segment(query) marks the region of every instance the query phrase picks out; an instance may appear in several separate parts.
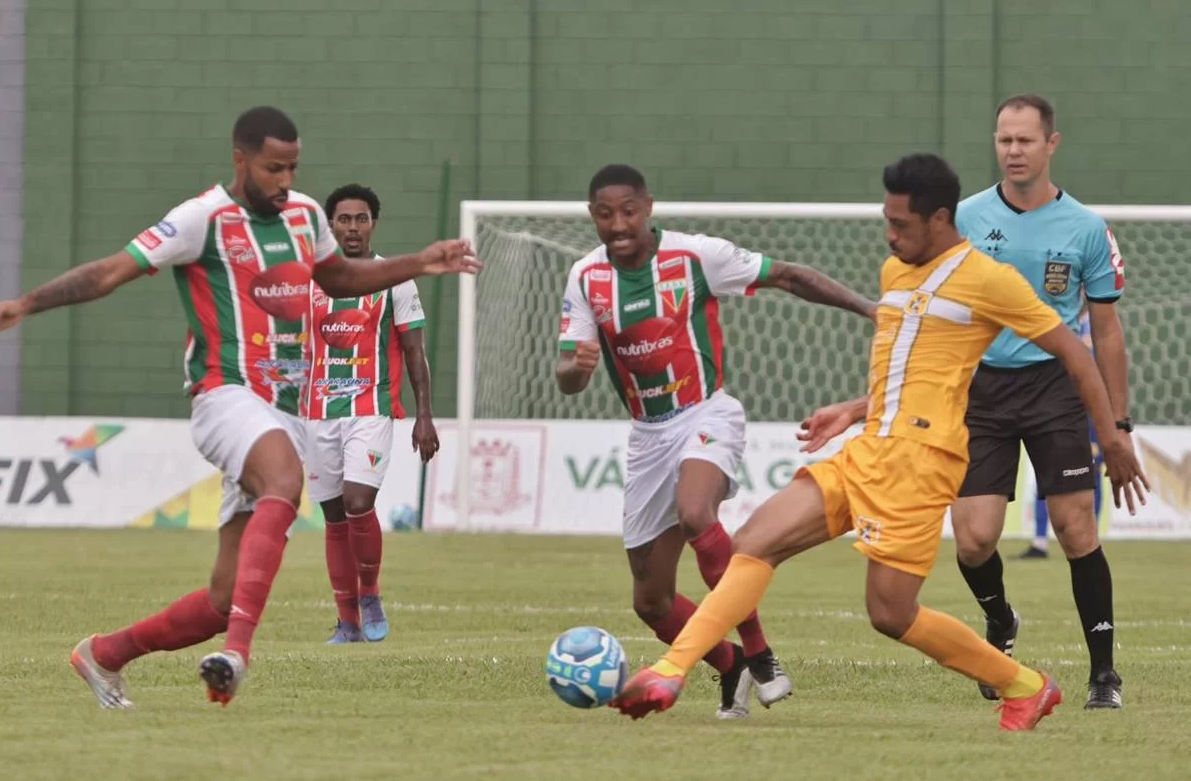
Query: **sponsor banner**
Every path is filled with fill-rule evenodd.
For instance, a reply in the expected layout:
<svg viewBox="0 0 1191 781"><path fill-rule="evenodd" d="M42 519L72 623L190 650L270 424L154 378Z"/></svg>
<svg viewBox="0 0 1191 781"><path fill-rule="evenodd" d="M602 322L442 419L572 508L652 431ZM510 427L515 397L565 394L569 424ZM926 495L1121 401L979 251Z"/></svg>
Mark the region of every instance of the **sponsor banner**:
<svg viewBox="0 0 1191 781"><path fill-rule="evenodd" d="M195 451L186 420L0 417L0 526L83 527L215 528L222 489L219 474ZM480 421L473 427L468 531L511 531L524 533L621 535L628 421L516 421ZM1191 539L1191 427L1141 427L1133 437L1154 492L1134 517L1113 507L1107 484L1100 532L1108 539ZM757 507L793 478L800 467L838 452L842 438L811 458L800 452L794 424L751 423L743 463L737 475L740 493L721 507L721 520L733 532ZM417 523L420 491L420 461L411 444L412 420L395 421L391 453L368 453L373 468L386 470L377 503L378 514L387 528L406 529ZM427 470L424 522L427 531L458 529L455 513L457 430L452 419L437 421L442 448ZM1031 536L1034 522L1034 486L1032 468L1023 452L1016 502L1010 504L1006 536ZM296 528L317 530L323 526L321 510L304 495Z"/></svg>
<svg viewBox="0 0 1191 781"><path fill-rule="evenodd" d="M478 421L473 428L470 531L511 531L548 534L621 534L628 422L567 421ZM1100 531L1105 539L1191 539L1191 448L1191 427L1138 427L1133 439L1154 492L1134 516L1112 506L1111 490L1105 479ZM721 507L720 517L728 531L736 531L757 507L793 478L800 467L834 455L846 440L843 436L812 456L800 453L796 424L749 423L744 461L737 476L741 491ZM439 424L443 448L429 469L425 526L429 530L458 528L454 513L456 433L450 421ZM1035 492L1032 466L1022 449L1016 500L1008 505L1005 537L1028 537L1033 535ZM952 536L949 516L945 521L944 536Z"/></svg>

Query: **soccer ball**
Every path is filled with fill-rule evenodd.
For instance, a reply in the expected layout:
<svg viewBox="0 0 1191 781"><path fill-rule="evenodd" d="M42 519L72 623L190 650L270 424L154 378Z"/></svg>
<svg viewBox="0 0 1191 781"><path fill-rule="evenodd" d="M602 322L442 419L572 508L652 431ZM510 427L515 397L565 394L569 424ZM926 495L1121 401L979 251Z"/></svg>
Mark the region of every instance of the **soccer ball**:
<svg viewBox="0 0 1191 781"><path fill-rule="evenodd" d="M622 646L612 635L597 627L578 627L567 630L556 639L549 650L546 662L547 679L552 690L564 703L579 708L590 708L606 705L618 695L628 678L628 666Z"/></svg>

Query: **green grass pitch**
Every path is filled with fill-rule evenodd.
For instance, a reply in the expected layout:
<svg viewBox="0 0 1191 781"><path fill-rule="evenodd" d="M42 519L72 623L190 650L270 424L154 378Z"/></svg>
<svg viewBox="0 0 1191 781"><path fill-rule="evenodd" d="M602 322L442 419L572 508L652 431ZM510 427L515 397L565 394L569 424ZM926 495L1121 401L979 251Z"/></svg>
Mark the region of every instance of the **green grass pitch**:
<svg viewBox="0 0 1191 781"><path fill-rule="evenodd" d="M1106 546L1116 582L1118 657L1127 706L1122 712L1084 712L1086 661L1064 561L1010 561L1021 543L1005 543L1010 598L1024 618L1018 657L1054 674L1067 700L1034 734L999 734L992 705L980 698L974 685L872 631L863 613L863 559L845 543L834 543L782 566L762 608L761 617L773 645L794 679L795 697L736 724L715 721L716 687L703 669L673 711L635 723L607 709L579 712L554 699L544 680L543 660L551 639L571 625L598 624L622 639L635 668L663 650L631 612L629 572L618 539L388 534L382 584L393 631L384 643L326 648L335 615L324 568L321 534L302 533L292 540L254 649L254 666L238 698L225 710L206 703L195 665L215 644L140 659L126 670L134 712L103 712L67 664L70 648L88 633L114 629L203 584L214 553L215 535L191 531L6 531L0 532L0 757L6 779L434 779L946 779L1170 779L1191 777L1191 545L1184 543L1117 543ZM922 601L983 629L974 605L954 567L954 549L946 543ZM705 593L688 553L679 586L696 600Z"/></svg>

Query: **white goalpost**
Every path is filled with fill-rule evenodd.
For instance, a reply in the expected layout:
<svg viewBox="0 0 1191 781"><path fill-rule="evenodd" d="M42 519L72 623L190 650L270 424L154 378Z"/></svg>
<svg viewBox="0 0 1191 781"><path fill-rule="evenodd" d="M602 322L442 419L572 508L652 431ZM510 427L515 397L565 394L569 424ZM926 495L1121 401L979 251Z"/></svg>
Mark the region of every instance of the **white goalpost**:
<svg viewBox="0 0 1191 781"><path fill-rule="evenodd" d="M470 529L473 431L477 420L622 419L626 416L601 368L585 393L565 398L554 388L553 371L562 294L570 265L599 244L583 201L462 201L460 235L469 240L486 266L480 277L460 277L458 299L456 515L458 530ZM870 330L841 313L764 290L755 302L724 302L723 315L727 346L726 383L755 421L796 420L816 405L863 390ZM1090 207L1111 225L1124 257L1129 288L1119 307L1130 345L1135 418L1151 424L1191 424L1191 341L1180 336L1191 313L1191 206L1151 205L1098 205ZM657 202L653 220L662 228L719 236L777 258L811 265L869 296L876 296L878 264L887 256L880 203L765 203Z"/></svg>

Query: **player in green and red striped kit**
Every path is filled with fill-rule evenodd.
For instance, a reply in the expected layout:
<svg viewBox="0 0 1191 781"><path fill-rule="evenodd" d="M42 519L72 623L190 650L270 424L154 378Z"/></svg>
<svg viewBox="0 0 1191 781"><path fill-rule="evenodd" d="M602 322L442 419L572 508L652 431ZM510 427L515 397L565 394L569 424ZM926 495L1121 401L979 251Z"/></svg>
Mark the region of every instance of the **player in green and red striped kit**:
<svg viewBox="0 0 1191 781"><path fill-rule="evenodd" d="M411 280L372 296L345 299L328 297L316 284L311 288L308 344L313 357L304 405L309 419L306 462L310 498L321 503L325 520L325 550L328 572L338 610L338 622L329 644L383 640L389 630L378 587L384 535L374 508L376 497L388 468L393 432L392 420L405 417L400 398L403 359L417 403L412 447L428 462L440 447L431 414L429 371L423 344L424 317L416 284ZM373 259L371 236L380 214L380 200L372 190L354 183L337 189L326 199L325 210L339 248L348 258Z"/></svg>
<svg viewBox="0 0 1191 781"><path fill-rule="evenodd" d="M212 701L228 703L246 674L251 641L279 566L303 487L301 421L297 418L299 395L309 370L303 357L304 321L312 280L334 296L361 296L383 291L421 275L476 272L480 267L465 241L439 242L414 255L377 261L345 258L339 253L319 203L291 190L301 148L296 127L282 111L260 106L239 116L232 131L234 179L182 204L116 254L77 267L15 300L0 302L0 331L16 325L26 315L100 298L140 276L171 266L190 329L185 362L186 390L192 397L191 430L200 453L223 473L229 498L222 509L218 551L209 586L181 597L163 611L116 632L84 639L75 647L70 661L106 709L130 707L120 669L131 660L152 651L176 650L200 643L226 630L224 651L204 657L199 669Z"/></svg>
<svg viewBox="0 0 1191 781"><path fill-rule="evenodd" d="M831 305L873 318L876 305L813 269L770 259L721 239L650 228L652 201L640 172L626 165L610 165L596 173L589 186L589 209L602 245L572 266L563 302L557 383L565 394L584 390L601 355L633 422L628 445L624 503L624 540L634 581L634 609L662 642L671 644L697 607L676 590L676 574L685 539L694 548L701 575L710 588L718 582L731 558L731 541L717 517L719 505L737 491L736 476L745 445L745 414L741 403L723 391L724 342L719 313L721 297L749 295L759 287L778 288L809 301ZM747 717L749 688L755 683L759 701L766 707L790 694L791 682L769 647L755 613L738 627L744 648L723 641L705 658L721 675L720 719Z"/></svg>

